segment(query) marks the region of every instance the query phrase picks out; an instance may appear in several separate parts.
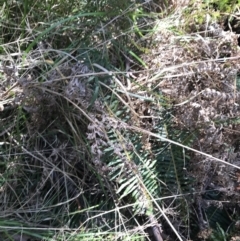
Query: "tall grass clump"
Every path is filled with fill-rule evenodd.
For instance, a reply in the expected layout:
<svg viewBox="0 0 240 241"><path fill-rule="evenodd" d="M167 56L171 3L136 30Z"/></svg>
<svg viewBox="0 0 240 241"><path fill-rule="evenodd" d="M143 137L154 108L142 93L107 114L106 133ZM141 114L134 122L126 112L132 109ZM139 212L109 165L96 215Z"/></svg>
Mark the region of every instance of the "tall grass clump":
<svg viewBox="0 0 240 241"><path fill-rule="evenodd" d="M186 26L190 18L188 8L195 9L196 5L187 2L129 1L62 1L32 2L25 1L2 1L1 19L0 56L0 178L1 195L0 238L6 240L209 240L237 238L239 217L238 190L239 181L238 140L238 61L239 52L237 35L222 28L220 21L212 18L199 22L199 28L195 29ZM199 8L206 8L206 4L198 4Z"/></svg>

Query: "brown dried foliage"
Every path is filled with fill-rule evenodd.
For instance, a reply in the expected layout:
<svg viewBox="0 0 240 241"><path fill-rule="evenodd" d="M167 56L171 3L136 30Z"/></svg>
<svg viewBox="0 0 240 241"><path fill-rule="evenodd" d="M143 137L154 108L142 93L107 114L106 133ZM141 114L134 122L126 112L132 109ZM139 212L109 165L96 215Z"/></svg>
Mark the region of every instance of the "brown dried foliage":
<svg viewBox="0 0 240 241"><path fill-rule="evenodd" d="M153 88L162 93L171 100L174 116L175 128L194 132L196 136L193 146L197 149L240 167L239 137L240 127L239 117L240 113L240 93L239 84L240 64L239 60L240 56L240 52L238 44L238 36L231 32L225 32L218 25L214 24L210 27L211 32L201 34L193 34L188 36L180 37L173 36L169 33L163 33L165 37L163 37L152 51L152 61L146 56L146 61L151 63L152 74L151 83L147 83ZM191 173L197 180L196 190L203 194L207 189L218 190L223 194L217 205L223 206L223 201L231 199L229 206L239 205L240 190L239 185L239 171L234 168L227 165L223 165L197 154L192 154L191 167ZM203 206L209 206L214 204L199 197L198 198L198 215L204 229L204 223L203 216L201 212Z"/></svg>

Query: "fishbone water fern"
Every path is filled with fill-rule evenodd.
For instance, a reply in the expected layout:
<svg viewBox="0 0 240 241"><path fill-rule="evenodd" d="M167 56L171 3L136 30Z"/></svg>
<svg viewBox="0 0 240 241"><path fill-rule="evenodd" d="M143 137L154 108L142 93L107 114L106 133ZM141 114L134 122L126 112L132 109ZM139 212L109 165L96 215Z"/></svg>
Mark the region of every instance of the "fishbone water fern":
<svg viewBox="0 0 240 241"><path fill-rule="evenodd" d="M95 157L95 164L98 165L102 173L106 175L112 183L114 192L117 197L117 205L125 203L132 203L134 213L138 215L146 215L151 221L152 226L157 226L157 219L154 218L153 202L152 197L155 197L158 187L158 183L156 177L156 172L155 168L156 160L152 159L150 151L145 151L142 146L142 136L137 133L132 132L125 129L126 122L118 121L120 116L111 117L105 114L99 118L96 116L93 123L88 126L89 131L88 138L91 142L92 148L92 152ZM125 113L120 111L115 113Z"/></svg>
<svg viewBox="0 0 240 241"><path fill-rule="evenodd" d="M159 117L153 121L148 118L148 121L134 118L131 110L124 105L114 95L111 97L107 96L105 99L105 106L106 112L92 116L93 122L88 125L88 140L90 141L94 162L102 176L106 176L111 183L113 197L116 201L116 205L121 205L132 204L132 210L135 215L141 215L146 217L150 226L160 234L162 232L157 217L159 215L154 208L156 202L161 205L168 205L173 201L163 203L156 200L165 195L183 194L190 191L189 185L193 181L188 178L184 168L187 167L189 157L187 155L183 156L183 150L179 148L173 147L167 143L163 143L158 140L151 140L146 134L134 132L128 128L130 122L140 126L147 127L149 130L159 134L180 140L185 144L189 144L193 137L188 133L184 135L182 132L174 133L171 129L166 127L172 119L164 117L165 122L160 120L164 113L158 102L158 95L153 103L147 103L142 98L140 104L138 99L133 105L142 106L147 106L154 115ZM189 212L185 212L186 203L182 202L174 202L174 207L181 205L183 214ZM156 240L163 240L158 236L153 232Z"/></svg>

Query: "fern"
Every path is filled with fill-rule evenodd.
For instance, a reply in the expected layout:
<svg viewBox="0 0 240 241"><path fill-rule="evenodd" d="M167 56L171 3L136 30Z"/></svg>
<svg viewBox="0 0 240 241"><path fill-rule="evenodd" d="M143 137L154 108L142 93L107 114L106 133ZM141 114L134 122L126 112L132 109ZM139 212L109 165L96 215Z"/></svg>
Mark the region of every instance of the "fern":
<svg viewBox="0 0 240 241"><path fill-rule="evenodd" d="M106 176L111 183L111 190L112 198L116 200L116 205L124 205L132 204L132 210L135 215L145 216L152 227L154 233L155 228L160 230L154 207L154 202L158 205L168 205L172 202L173 206L170 209L181 206L180 211L182 216L182 220L187 226L189 221L188 210L184 198L177 199L173 202L171 201L156 201L157 198L169 195L184 194L190 192L193 179L189 178L185 169L188 167L189 157L182 148L170 145L169 143L150 138L145 134L138 133L126 127L131 123L136 123L144 128L168 138L178 141L186 145L190 145L194 138L193 134L181 131L177 132L170 128L172 123L171 116L160 107L159 101L160 97L156 94L151 103L142 98L132 102L132 106L140 112L141 110L145 116L147 108L152 115L160 117L157 119L150 119L136 120L131 108L121 103L117 97L113 94L110 98L109 94L105 99L105 104L108 114L95 115L93 123L89 123L89 128L88 138L91 144L91 148L95 164L102 175ZM175 216L174 211L170 212Z"/></svg>
<svg viewBox="0 0 240 241"><path fill-rule="evenodd" d="M116 205L132 204L132 210L135 215L142 215L146 216L153 227L158 227L154 212L153 202L152 198L157 197L158 185L156 167L156 159L152 158L152 152L144 147L143 135L126 129L125 126L128 122L129 118L129 112L124 105L122 105L113 95L110 105L108 105L108 112L111 113L111 117L105 114L94 118L94 123L90 124L88 138L91 142L92 147L91 147L95 162L102 174L107 176L107 179L111 181L112 188L111 192L116 200ZM118 121L120 117L123 121ZM105 100L108 101L109 97Z"/></svg>

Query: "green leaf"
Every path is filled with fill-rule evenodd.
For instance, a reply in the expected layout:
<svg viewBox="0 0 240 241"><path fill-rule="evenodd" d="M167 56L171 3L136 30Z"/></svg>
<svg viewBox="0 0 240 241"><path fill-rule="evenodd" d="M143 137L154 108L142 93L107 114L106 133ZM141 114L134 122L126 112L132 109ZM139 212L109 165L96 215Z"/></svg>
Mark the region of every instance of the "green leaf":
<svg viewBox="0 0 240 241"><path fill-rule="evenodd" d="M125 190L123 194L121 195L120 199L121 199L129 194L134 190L132 189L136 189L138 186L138 180L137 179L129 185Z"/></svg>
<svg viewBox="0 0 240 241"><path fill-rule="evenodd" d="M117 194L121 192L126 186L131 185L129 186L135 185L138 181L135 176L133 177L128 180L128 181L123 183L117 191Z"/></svg>

